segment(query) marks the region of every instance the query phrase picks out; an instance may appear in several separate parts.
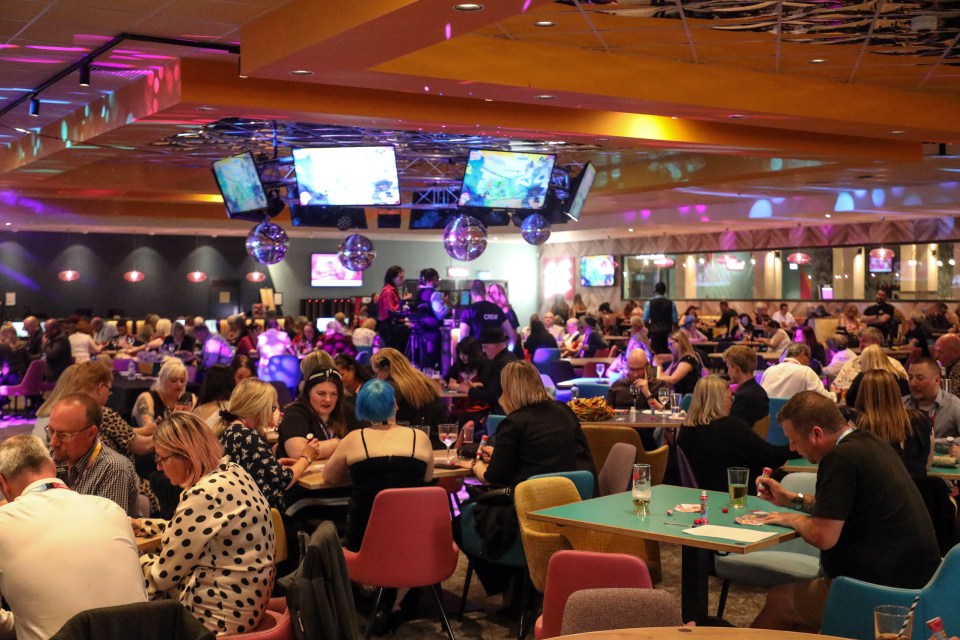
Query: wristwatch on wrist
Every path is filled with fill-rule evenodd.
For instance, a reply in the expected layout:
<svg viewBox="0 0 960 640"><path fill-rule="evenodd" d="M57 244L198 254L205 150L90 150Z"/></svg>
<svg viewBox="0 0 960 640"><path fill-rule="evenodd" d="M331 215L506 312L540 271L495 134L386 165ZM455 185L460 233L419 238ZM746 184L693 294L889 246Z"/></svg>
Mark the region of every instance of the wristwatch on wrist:
<svg viewBox="0 0 960 640"><path fill-rule="evenodd" d="M802 511L804 507L804 500L805 496L802 492L798 492L793 499L793 507L795 510Z"/></svg>

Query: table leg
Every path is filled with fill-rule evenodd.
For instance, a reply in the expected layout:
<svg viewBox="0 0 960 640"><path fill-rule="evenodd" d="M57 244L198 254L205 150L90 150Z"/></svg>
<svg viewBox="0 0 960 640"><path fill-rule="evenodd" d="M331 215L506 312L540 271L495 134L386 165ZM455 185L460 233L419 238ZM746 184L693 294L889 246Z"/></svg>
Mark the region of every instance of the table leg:
<svg viewBox="0 0 960 640"><path fill-rule="evenodd" d="M708 578L713 562L714 551L688 546L682 546L681 616L683 622L695 621L700 625L708 616Z"/></svg>

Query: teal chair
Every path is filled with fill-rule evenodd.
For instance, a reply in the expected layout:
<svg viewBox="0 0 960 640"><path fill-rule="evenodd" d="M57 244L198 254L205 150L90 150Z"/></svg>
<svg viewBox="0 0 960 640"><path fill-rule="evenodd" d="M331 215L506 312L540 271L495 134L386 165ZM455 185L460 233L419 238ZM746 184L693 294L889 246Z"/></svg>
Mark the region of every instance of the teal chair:
<svg viewBox="0 0 960 640"><path fill-rule="evenodd" d="M943 619L945 629L955 633L960 627L960 608L957 603L960 592L960 544L951 549L928 584L919 590L884 587L845 577L839 577L833 581L826 605L821 634L849 638L874 638L873 609L880 605L898 605L910 607L918 595L919 599L914 615L913 640L926 640L930 634L923 622L937 616Z"/></svg>
<svg viewBox="0 0 960 640"><path fill-rule="evenodd" d="M690 407L692 403L693 395L691 394L684 394L681 399L680 407L684 412L689 411Z"/></svg>
<svg viewBox="0 0 960 640"><path fill-rule="evenodd" d="M768 442L775 445L785 445L789 444L788 440L784 434L782 426L777 419L777 415L782 407L788 402L789 398L769 398L769 412L770 416L769 429L767 437Z"/></svg>
<svg viewBox="0 0 960 640"><path fill-rule="evenodd" d="M487 416L486 423L486 427L487 435L491 438L495 435L501 423L505 419L506 415L491 414Z"/></svg>
<svg viewBox="0 0 960 640"><path fill-rule="evenodd" d="M541 474L533 476L529 479L559 476L568 478L573 482L580 496L581 500L588 500L593 498L595 494L595 477L590 471L570 471L568 472L561 472Z"/></svg>
<svg viewBox="0 0 960 640"><path fill-rule="evenodd" d="M820 551L799 537L771 548L747 554L719 554L715 556L715 574L723 580L718 607L717 617L722 618L731 581L768 588L776 585L810 581L820 575ZM801 492L809 495L815 493L816 481L816 473L790 473L783 478L782 485L790 491Z"/></svg>
<svg viewBox="0 0 960 640"><path fill-rule="evenodd" d="M608 385L584 382L576 385L579 391L579 398L584 399L599 397L606 397L610 387Z"/></svg>

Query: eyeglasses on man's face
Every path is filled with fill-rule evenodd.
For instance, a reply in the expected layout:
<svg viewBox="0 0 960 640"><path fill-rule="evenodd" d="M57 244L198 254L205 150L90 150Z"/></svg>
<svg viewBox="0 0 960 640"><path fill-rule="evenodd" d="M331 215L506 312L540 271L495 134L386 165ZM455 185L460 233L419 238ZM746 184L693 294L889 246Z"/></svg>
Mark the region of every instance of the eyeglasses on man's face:
<svg viewBox="0 0 960 640"><path fill-rule="evenodd" d="M89 425L87 426L75 431L59 431L51 429L49 425L43 428L49 440L50 439L55 436L62 442L69 442L75 438L84 431L94 426L95 425Z"/></svg>

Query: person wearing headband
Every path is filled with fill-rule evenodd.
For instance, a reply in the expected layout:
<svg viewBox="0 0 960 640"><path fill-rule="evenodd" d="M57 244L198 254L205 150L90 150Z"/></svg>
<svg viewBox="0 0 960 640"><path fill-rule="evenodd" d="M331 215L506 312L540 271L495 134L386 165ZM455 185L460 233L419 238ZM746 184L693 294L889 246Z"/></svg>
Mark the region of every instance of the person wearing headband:
<svg viewBox="0 0 960 640"><path fill-rule="evenodd" d="M316 448L318 459L327 459L333 454L342 438L357 425L352 408L348 411L341 374L334 367L323 367L314 370L304 381L303 389L297 400L286 408L279 428L278 455L294 458L300 456L310 439L318 440Z"/></svg>

